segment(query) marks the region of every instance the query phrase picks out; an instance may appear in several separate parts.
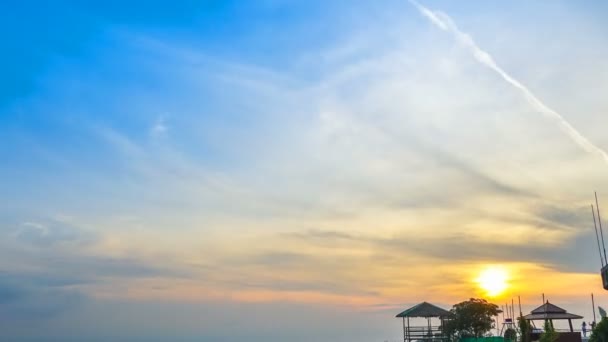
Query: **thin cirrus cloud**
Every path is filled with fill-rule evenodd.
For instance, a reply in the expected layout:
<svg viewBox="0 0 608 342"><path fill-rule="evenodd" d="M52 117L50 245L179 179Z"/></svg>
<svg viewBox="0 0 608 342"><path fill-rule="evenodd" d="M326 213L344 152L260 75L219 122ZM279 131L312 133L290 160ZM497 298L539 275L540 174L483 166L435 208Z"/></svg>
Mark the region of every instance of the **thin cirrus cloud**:
<svg viewBox="0 0 608 342"><path fill-rule="evenodd" d="M564 132L577 144L586 151L597 155L608 163L608 154L602 149L595 145L578 131L558 113L549 107L544 103L524 85L515 79L499 66L496 63L490 54L480 48L475 42L471 36L461 31L452 20L449 16L441 12L436 12L432 11L413 0L409 1L426 17L434 24L443 30L452 33L460 43L469 48L475 57L479 62L493 70L507 82L520 90L529 103L541 113L548 116L553 119Z"/></svg>

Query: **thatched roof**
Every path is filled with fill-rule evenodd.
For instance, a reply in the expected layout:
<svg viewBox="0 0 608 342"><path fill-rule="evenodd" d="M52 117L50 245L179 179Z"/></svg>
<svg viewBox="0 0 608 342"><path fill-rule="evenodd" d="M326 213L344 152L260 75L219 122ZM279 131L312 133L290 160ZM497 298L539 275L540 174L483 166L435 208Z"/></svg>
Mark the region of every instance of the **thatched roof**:
<svg viewBox="0 0 608 342"><path fill-rule="evenodd" d="M523 317L527 320L536 320L557 319L555 320L564 319L581 319L584 317L569 313L564 309L548 302L535 309L529 314Z"/></svg>
<svg viewBox="0 0 608 342"><path fill-rule="evenodd" d="M547 301L546 303L531 311L531 314L550 313L564 313L568 312L566 310L555 305L550 303Z"/></svg>
<svg viewBox="0 0 608 342"><path fill-rule="evenodd" d="M416 305L400 313L395 317L422 317L426 318L433 317L445 317L449 315L449 312L441 308L426 302L421 303Z"/></svg>

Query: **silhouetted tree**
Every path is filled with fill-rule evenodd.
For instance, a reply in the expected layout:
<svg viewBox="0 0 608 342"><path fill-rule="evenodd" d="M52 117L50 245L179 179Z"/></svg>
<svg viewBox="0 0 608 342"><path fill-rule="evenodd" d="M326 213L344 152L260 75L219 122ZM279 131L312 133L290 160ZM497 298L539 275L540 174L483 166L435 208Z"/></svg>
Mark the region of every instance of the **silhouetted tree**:
<svg viewBox="0 0 608 342"><path fill-rule="evenodd" d="M517 334L516 330L512 328L509 328L505 330L504 335L504 340L507 341L515 342L517 339Z"/></svg>
<svg viewBox="0 0 608 342"><path fill-rule="evenodd" d="M518 325L520 332L520 342L530 342L531 337L530 335L532 331L531 325L529 321L524 319L521 315L518 319Z"/></svg>
<svg viewBox="0 0 608 342"><path fill-rule="evenodd" d="M546 319L544 326L544 332L541 334L539 342L554 342L558 339L559 335L555 330L552 324L547 320Z"/></svg>
<svg viewBox="0 0 608 342"><path fill-rule="evenodd" d="M456 340L462 337L482 337L492 329L493 318L499 313L499 309L497 305L490 303L483 299L479 299L471 298L471 299L454 305L450 312L449 320L446 324L446 332L451 339Z"/></svg>
<svg viewBox="0 0 608 342"><path fill-rule="evenodd" d="M606 318L602 318L602 320L597 324L596 324L591 333L590 337L589 342L608 342L608 319Z"/></svg>

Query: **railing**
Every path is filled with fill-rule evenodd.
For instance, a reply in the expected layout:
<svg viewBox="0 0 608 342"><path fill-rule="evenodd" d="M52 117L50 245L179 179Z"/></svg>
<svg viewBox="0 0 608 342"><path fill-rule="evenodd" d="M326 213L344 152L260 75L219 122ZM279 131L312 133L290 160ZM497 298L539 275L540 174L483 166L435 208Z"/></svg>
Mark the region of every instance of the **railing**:
<svg viewBox="0 0 608 342"><path fill-rule="evenodd" d="M443 333L440 327L427 327L429 326L423 327L409 327L405 326L404 329L404 340L409 341L415 340L430 341L444 341L447 339Z"/></svg>
<svg viewBox="0 0 608 342"><path fill-rule="evenodd" d="M572 331L568 328L555 328L554 330L557 332L570 332ZM541 329L535 329L531 332L536 333L542 333L545 331ZM572 333L573 332L577 332L582 333L582 330L580 329L573 329ZM590 333L591 329L586 329L587 333Z"/></svg>

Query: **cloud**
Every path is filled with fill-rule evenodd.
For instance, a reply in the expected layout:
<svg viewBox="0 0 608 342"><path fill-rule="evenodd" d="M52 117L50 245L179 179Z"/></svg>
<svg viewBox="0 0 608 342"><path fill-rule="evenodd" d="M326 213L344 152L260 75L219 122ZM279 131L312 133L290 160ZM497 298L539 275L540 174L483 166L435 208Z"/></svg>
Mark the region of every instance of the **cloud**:
<svg viewBox="0 0 608 342"><path fill-rule="evenodd" d="M33 266L37 269L44 269L46 273L38 274L38 279L47 279L44 275L53 272L58 276L63 275L69 283L71 278L80 279L76 283L87 282L106 277L149 277L163 274L174 276L186 273L157 265L127 254L117 256L101 254L99 248L104 242L105 236L100 232L79 226L79 219L68 217L57 216L56 218L41 218L34 220L25 220L9 235L14 239L5 239L4 246L7 253L14 253L19 255L18 261L24 265ZM7 222L3 225L12 224Z"/></svg>
<svg viewBox="0 0 608 342"><path fill-rule="evenodd" d="M121 291L129 280L169 277L174 279L188 276L184 273L155 266L146 263L133 260L113 258L103 258L84 255L67 255L59 251L53 253L37 254L32 264L27 261L32 258L26 255L14 253L10 255L18 261L11 267L0 271L0 316L4 322L24 322L42 324L50 320L55 320L79 310L95 301L98 295L97 291L104 288L109 283L115 292L103 290L113 295L124 296L124 293L114 293Z"/></svg>
<svg viewBox="0 0 608 342"><path fill-rule="evenodd" d="M44 221L46 222L31 221L23 222L14 234L16 240L22 243L40 247L49 247L60 244L83 245L95 242L97 237L91 232L77 228L68 223L54 220Z"/></svg>
<svg viewBox="0 0 608 342"><path fill-rule="evenodd" d="M539 206L535 211L539 218L547 222L555 225L559 227L567 227L579 231L590 232L589 228L592 220L590 213L590 207L567 207L563 204L559 205L554 204L550 205Z"/></svg>
<svg viewBox="0 0 608 342"><path fill-rule="evenodd" d="M83 304L87 297L82 292L69 287L73 282L49 274L41 277L34 274L28 274L4 272L0 272L0 316L5 321L20 321L24 320L29 322L52 318L71 310Z"/></svg>
<svg viewBox="0 0 608 342"><path fill-rule="evenodd" d="M150 130L150 134L154 137L158 137L162 136L166 134L168 130L168 125L167 127L166 121L164 117L158 117L153 125Z"/></svg>
<svg viewBox="0 0 608 342"><path fill-rule="evenodd" d="M480 48L471 36L461 31L449 16L441 12L434 12L421 5L414 0L409 0L421 13L442 30L452 33L461 44L469 49L477 60L481 63L494 71L508 83L520 91L527 101L539 112L552 119L559 127L574 142L587 152L599 156L608 164L608 153L598 146L593 143L570 124L561 114L550 108L534 94L531 90L500 67L489 53Z"/></svg>
<svg viewBox="0 0 608 342"><path fill-rule="evenodd" d="M6 303L0 311L0 315L12 320L47 320L72 310L84 303L88 303L108 284L113 284L114 288L113 294L119 293L125 284L146 279L170 279L190 278L193 273L189 268L169 265L164 261L153 261L127 253L120 255L107 255L100 246L105 238L99 233L77 227L78 218L58 217L54 219L40 219L24 221L18 229L12 233L4 232L0 250L0 258L12 261L0 263L0 302Z"/></svg>
<svg viewBox="0 0 608 342"><path fill-rule="evenodd" d="M295 238L309 240L307 239L322 241L327 240L332 242L336 242L338 240L351 240L357 238L350 234L344 232L332 231L328 231L316 229L308 229L310 230L296 232L286 233L283 235L289 238L291 237Z"/></svg>
<svg viewBox="0 0 608 342"><path fill-rule="evenodd" d="M393 27L383 20L373 20L381 25L366 36L354 34L356 46L332 44L329 54L318 46L290 59L288 67L265 67L240 55L231 61L215 58L195 44L150 38L137 32L117 38L104 59L93 66L116 72L129 68L147 78L130 80L139 87L116 87L76 70L61 72L58 78L87 79L79 90L99 99L83 102L61 89L73 89L54 79L52 101L43 101L41 112L67 112L55 102L69 103L76 123L61 135L82 137L82 144L73 144L80 154L66 155L63 147L37 136L38 142L69 161L61 177L45 171L48 182L30 176L34 189L45 189L52 201L39 201L40 212L61 209L79 213L86 225L30 218L19 221L12 248L4 249L5 270L34 270L31 277L12 275L13 285L4 289L7 298L57 291L120 299L206 301L213 297L240 302L312 302L330 306L351 306L352 311L372 304L438 297L446 302L474 290L461 270L474 270L481 262L535 263L573 280L579 272L596 272L595 241L582 228L588 223L579 211L590 185L605 184L590 160L533 110L518 91L478 64L493 62L491 56L477 53L472 61L469 49L442 40L442 34L405 25ZM443 29L453 29L446 17L429 11L430 19ZM574 123L585 130L588 118ZM553 88L540 88L544 98ZM169 120L157 113L175 113Z"/></svg>
<svg viewBox="0 0 608 342"><path fill-rule="evenodd" d="M416 235L407 229L387 237L376 236L364 231L356 231L311 229L306 231L283 233L279 237L292 241L287 245L294 245L301 249L331 254L331 249L350 250L365 250L386 262L401 264L400 258L405 260L419 258L426 259L428 263L434 263L440 260L450 260L454 262L520 262L536 263L563 272L596 272L598 257L594 233L583 208L561 207L554 204L535 208L528 216L518 217L499 216L477 213L477 218L462 222L454 221L447 230L440 227L427 226L426 232L421 228ZM344 263L354 265L360 262L358 257L353 256L351 260L347 261L348 257L340 256ZM481 226L481 230L468 228L477 224ZM478 219L479 223L471 224Z"/></svg>
<svg viewBox="0 0 608 342"><path fill-rule="evenodd" d="M163 72L175 70L170 81L172 89L196 89L217 100L229 93L232 97L211 110L227 110L232 117L217 116L213 121L196 111L170 109L181 114L170 126L181 134L152 145L138 133L109 128L101 140L115 148L132 173L132 200L112 199L118 208L137 213L137 223L102 218L98 221L119 243L118 251L139 249L153 255L160 249L178 259L206 265L200 270L198 286L211 286L228 297L249 291L290 293L340 294L377 299L399 289L411 289L427 283L437 285L421 268L405 261L435 266L448 259L458 265L477 261L534 262L563 271L588 270L587 265L579 259L563 262L574 244L585 240L571 227L581 222L571 217L569 205L546 196L542 181L554 188L560 181L547 175L546 161L561 166L568 144L528 110L504 85L485 74L457 49L424 43L422 38L392 51L345 59L349 62L325 73L320 80L298 82L298 74L284 74L255 66L211 62L200 50L169 43L144 47L167 64ZM169 270L146 269L147 263L131 265L129 258L117 260L89 260L91 265L126 280L158 276L174 277ZM152 95L148 104L165 109L176 105L176 98ZM167 294L181 282L178 271L173 282L163 283ZM571 194L572 206L578 207L580 198ZM532 236L542 236L534 246L529 242ZM400 269L420 277L405 278ZM456 275L449 275L457 282L464 281ZM187 99L196 105L201 99ZM265 293L261 298L277 298Z"/></svg>

